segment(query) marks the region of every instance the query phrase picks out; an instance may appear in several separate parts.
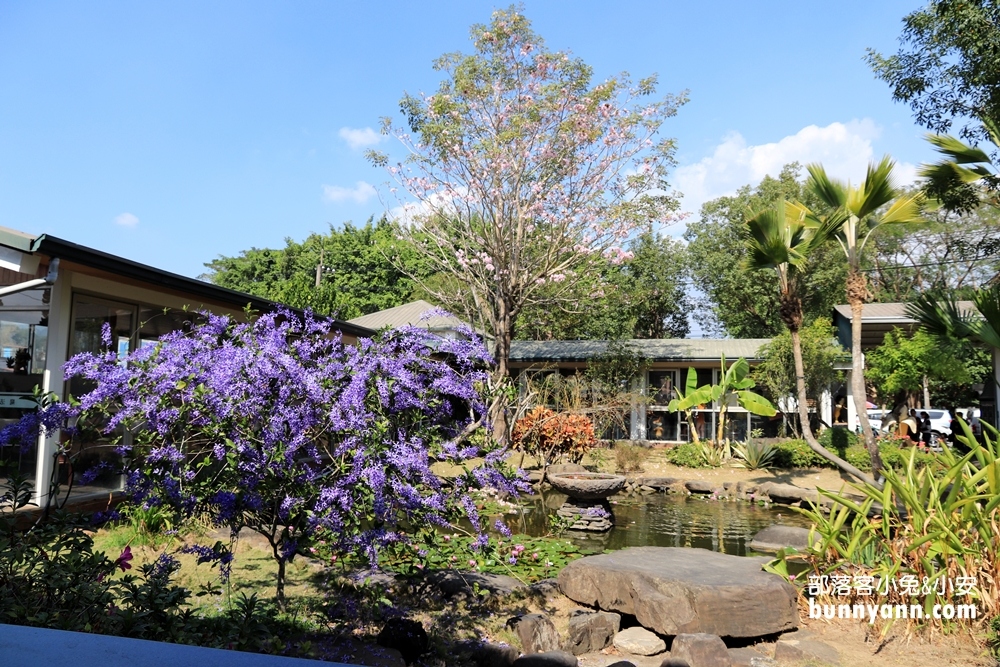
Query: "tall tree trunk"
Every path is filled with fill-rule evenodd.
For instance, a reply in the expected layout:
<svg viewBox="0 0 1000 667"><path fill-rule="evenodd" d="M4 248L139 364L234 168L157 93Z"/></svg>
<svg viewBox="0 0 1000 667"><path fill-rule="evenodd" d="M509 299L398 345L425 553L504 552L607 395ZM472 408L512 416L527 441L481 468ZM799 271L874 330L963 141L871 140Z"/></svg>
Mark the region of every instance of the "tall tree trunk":
<svg viewBox="0 0 1000 667"><path fill-rule="evenodd" d="M821 445L813 434L809 418L800 334L798 328L790 328L791 339L796 378L797 406L802 434L808 445L812 450L835 465L840 469L861 481L873 485L877 485L875 480Z"/></svg>
<svg viewBox="0 0 1000 667"><path fill-rule="evenodd" d="M512 314L506 303L501 300L499 306L501 310L498 314L494 345L494 355L496 362L496 378L502 382L509 378L510 373L509 364L513 324ZM494 437L498 442L506 443L509 435L507 413L509 406L503 401L498 401L494 406L489 417L492 426Z"/></svg>
<svg viewBox="0 0 1000 667"><path fill-rule="evenodd" d="M852 370L851 383L854 401L866 446L871 458L872 476L877 478L883 466L877 444L867 416L867 403L861 343L863 305L867 294L867 284L865 276L858 270L851 266L847 278L847 296L852 312Z"/></svg>

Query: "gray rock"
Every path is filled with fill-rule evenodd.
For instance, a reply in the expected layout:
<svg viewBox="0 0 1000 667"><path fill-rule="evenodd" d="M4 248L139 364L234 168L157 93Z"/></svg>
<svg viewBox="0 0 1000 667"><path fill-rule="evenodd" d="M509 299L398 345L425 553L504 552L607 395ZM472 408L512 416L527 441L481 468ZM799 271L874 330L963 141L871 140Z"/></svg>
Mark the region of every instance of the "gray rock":
<svg viewBox="0 0 1000 667"><path fill-rule="evenodd" d="M705 494L710 494L717 488L715 483L703 480L690 480L685 482L685 488L692 493Z"/></svg>
<svg viewBox="0 0 1000 667"><path fill-rule="evenodd" d="M583 605L634 615L640 624L665 636L703 632L725 637L752 638L783 632L798 627L797 590L779 576L763 572L760 566L769 559L738 557L700 549L665 547L634 547L615 552L581 558L568 564L558 575L558 582L564 595Z"/></svg>
<svg viewBox="0 0 1000 667"><path fill-rule="evenodd" d="M508 624L513 626L521 642L523 652L527 654L542 653L556 650L560 648L560 638L552 621L545 614L528 614L508 621Z"/></svg>
<svg viewBox="0 0 1000 667"><path fill-rule="evenodd" d="M727 647L720 637L712 634L702 633L695 633L691 634L681 634L675 637L671 645L671 657L681 659L688 663L689 667L731 667L731 659Z"/></svg>
<svg viewBox="0 0 1000 667"><path fill-rule="evenodd" d="M575 655L602 650L610 644L614 636L618 633L620 626L620 614L609 612L585 610L576 610L571 615L568 626L569 640L566 648Z"/></svg>
<svg viewBox="0 0 1000 667"><path fill-rule="evenodd" d="M668 477L644 477L639 479L640 483L658 490L665 490L680 480L676 478Z"/></svg>
<svg viewBox="0 0 1000 667"><path fill-rule="evenodd" d="M427 581L438 588L445 596L452 596L460 593L471 594L476 586L481 590L488 590L491 594L501 596L508 595L517 590L526 588L525 584L512 577L505 575L471 572L463 572L455 570L447 570L430 573L427 577Z"/></svg>
<svg viewBox="0 0 1000 667"><path fill-rule="evenodd" d="M522 656L513 663L512 667L578 667L578 661L576 657L563 651L554 650L542 653L538 653Z"/></svg>
<svg viewBox="0 0 1000 667"><path fill-rule="evenodd" d="M363 644L355 642L349 642L335 648L333 655L334 659L356 665L367 667L406 667L406 662L398 650L380 646Z"/></svg>
<svg viewBox="0 0 1000 667"><path fill-rule="evenodd" d="M583 500L598 500L606 498L620 491L624 486L627 480L624 476L600 473L581 472L583 473L552 473L547 475L547 479L554 489L573 498Z"/></svg>
<svg viewBox="0 0 1000 667"><path fill-rule="evenodd" d="M521 652L510 644L471 641L457 643L456 649L459 653L470 656L478 667L510 667L519 656Z"/></svg>
<svg viewBox="0 0 1000 667"><path fill-rule="evenodd" d="M772 659L757 651L752 648L746 647L740 648L730 648L728 651L732 667L771 667L777 664Z"/></svg>
<svg viewBox="0 0 1000 667"><path fill-rule="evenodd" d="M534 583L529 586L531 593L543 596L543 597L548 598L561 593L556 578L547 578Z"/></svg>
<svg viewBox="0 0 1000 667"><path fill-rule="evenodd" d="M792 547L801 552L809 548L809 539L810 529L801 527L781 525L772 525L758 532L753 538L749 546L752 550L767 553L775 553L781 549L788 547ZM818 536L814 536L813 543L819 540Z"/></svg>
<svg viewBox="0 0 1000 667"><path fill-rule="evenodd" d="M772 502L789 505L806 502L818 503L819 499L819 495L817 491L808 489L804 489L793 485L768 482L759 486L757 491L766 495L770 498Z"/></svg>
<svg viewBox="0 0 1000 667"><path fill-rule="evenodd" d="M660 663L660 667L691 667L685 660L678 658L668 656Z"/></svg>
<svg viewBox="0 0 1000 667"><path fill-rule="evenodd" d="M829 645L815 639L800 639L784 636L777 641L774 658L777 662L808 661L825 665L837 666L841 665L839 651Z"/></svg>
<svg viewBox="0 0 1000 667"><path fill-rule="evenodd" d="M666 643L655 634L644 628L636 626L623 630L615 635L613 641L615 648L629 654L647 656L655 655L666 651Z"/></svg>

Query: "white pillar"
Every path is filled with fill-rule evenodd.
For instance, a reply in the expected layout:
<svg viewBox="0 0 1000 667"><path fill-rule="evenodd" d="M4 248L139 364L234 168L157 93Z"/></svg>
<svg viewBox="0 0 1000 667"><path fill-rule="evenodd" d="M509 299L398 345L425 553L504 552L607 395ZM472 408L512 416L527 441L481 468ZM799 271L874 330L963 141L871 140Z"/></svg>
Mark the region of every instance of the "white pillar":
<svg viewBox="0 0 1000 667"><path fill-rule="evenodd" d="M59 399L64 399L64 380L62 368L67 359L71 324L71 308L72 304L71 273L61 267L56 281L50 288L48 335L46 347L46 366L43 376L42 393L54 392ZM32 501L42 508L47 505L59 438L59 431L38 437L37 450L35 488Z"/></svg>
<svg viewBox="0 0 1000 667"><path fill-rule="evenodd" d="M828 387L824 389L819 398L819 412L820 418L825 424L833 426L832 395Z"/></svg>
<svg viewBox="0 0 1000 667"><path fill-rule="evenodd" d="M646 404L644 400L633 404L631 410L630 439L635 440L642 440L646 439ZM634 379L632 383L633 391L637 390L639 395L644 397L647 393L647 389L646 374L644 373L638 379Z"/></svg>
<svg viewBox="0 0 1000 667"><path fill-rule="evenodd" d="M852 375L852 370L846 370L845 375L847 412L847 427L855 433L860 423L854 399L851 377Z"/></svg>

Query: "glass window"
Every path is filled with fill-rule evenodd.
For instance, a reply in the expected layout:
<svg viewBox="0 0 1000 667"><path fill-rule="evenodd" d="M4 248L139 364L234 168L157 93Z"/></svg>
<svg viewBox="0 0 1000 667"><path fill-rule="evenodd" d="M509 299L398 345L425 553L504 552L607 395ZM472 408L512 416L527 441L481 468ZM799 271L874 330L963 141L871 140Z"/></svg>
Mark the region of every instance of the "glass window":
<svg viewBox="0 0 1000 667"><path fill-rule="evenodd" d="M76 294L73 300L72 328L70 334L70 357L85 352L99 354L112 350L122 360L130 351L136 326L136 306L90 296ZM80 431L66 461L61 461L59 473L61 483L67 484L72 481L74 494L104 492L121 488L122 477L114 471L102 472L96 479L85 486L79 486L80 474L103 462L114 468L118 467L118 456L108 438L99 432ZM70 395L80 397L93 389L93 383L79 377L69 379L68 388ZM102 333L105 325L110 326L111 342L110 348L104 344Z"/></svg>
<svg viewBox="0 0 1000 667"><path fill-rule="evenodd" d="M676 380L676 371L670 370L668 371L653 371L649 372L649 378L648 391L654 405L659 405L666 406L673 397L673 390Z"/></svg>
<svg viewBox="0 0 1000 667"><path fill-rule="evenodd" d="M37 407L33 399L35 386L41 386L46 365L49 288L28 290L0 297L0 379L0 427L12 423ZM36 450L34 446L24 452L17 446L0 447L0 463L12 466L24 474L32 476L36 465Z"/></svg>

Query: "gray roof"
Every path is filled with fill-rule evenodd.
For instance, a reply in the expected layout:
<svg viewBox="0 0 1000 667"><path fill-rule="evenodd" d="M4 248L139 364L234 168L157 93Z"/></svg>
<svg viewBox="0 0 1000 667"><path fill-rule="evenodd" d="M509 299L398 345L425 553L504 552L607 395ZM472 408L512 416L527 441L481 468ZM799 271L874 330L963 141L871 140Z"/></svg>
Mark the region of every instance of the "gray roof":
<svg viewBox="0 0 1000 667"><path fill-rule="evenodd" d="M397 328L408 325L426 328L432 331L452 330L458 327L469 327L466 323L454 316L436 313L426 318L426 314L433 310L441 310L440 308L422 299L348 320L351 324L376 330L387 328Z"/></svg>
<svg viewBox="0 0 1000 667"><path fill-rule="evenodd" d="M719 361L723 355L730 359L744 357L750 360L759 359L759 350L772 339L635 339L627 341L630 347L653 361ZM593 340L553 340L549 341L512 341L510 362L533 362L586 361L599 355L606 350L608 342Z"/></svg>
<svg viewBox="0 0 1000 667"><path fill-rule="evenodd" d="M862 306L862 322L880 322L906 324L912 324L916 321L905 314L907 303L891 302L893 303L869 303ZM852 318L851 305L837 305L834 310L841 316L851 322ZM974 302L970 301L958 301L958 307L963 312L977 312Z"/></svg>

